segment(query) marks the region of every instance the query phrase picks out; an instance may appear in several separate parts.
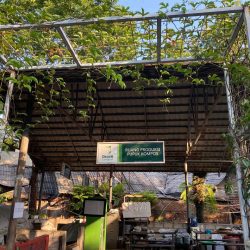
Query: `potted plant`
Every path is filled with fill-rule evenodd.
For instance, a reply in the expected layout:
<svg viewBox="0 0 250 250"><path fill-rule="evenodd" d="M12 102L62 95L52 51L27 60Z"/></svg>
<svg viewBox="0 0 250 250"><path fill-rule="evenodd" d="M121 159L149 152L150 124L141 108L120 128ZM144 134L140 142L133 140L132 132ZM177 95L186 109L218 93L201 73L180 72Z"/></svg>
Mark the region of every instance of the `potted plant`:
<svg viewBox="0 0 250 250"><path fill-rule="evenodd" d="M44 222L45 221L48 219L48 215L45 213L42 213L38 214L34 214L33 216L33 220L32 225L33 223L33 229L36 230L41 230L42 226L42 225Z"/></svg>

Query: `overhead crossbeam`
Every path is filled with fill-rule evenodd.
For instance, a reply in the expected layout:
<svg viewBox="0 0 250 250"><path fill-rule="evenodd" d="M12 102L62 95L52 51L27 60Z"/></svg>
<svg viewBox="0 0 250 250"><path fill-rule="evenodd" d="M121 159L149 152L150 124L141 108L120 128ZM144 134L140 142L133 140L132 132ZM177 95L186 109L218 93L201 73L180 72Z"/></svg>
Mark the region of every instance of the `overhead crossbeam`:
<svg viewBox="0 0 250 250"><path fill-rule="evenodd" d="M244 16L243 12L240 16L236 25L229 40L227 48L225 49L224 56L226 56L231 49L238 35L244 21Z"/></svg>
<svg viewBox="0 0 250 250"><path fill-rule="evenodd" d="M70 40L62 27L58 27L57 30L66 46L71 54L73 58L74 61L79 68L81 65L80 59L79 59L77 54L76 53L70 41Z"/></svg>
<svg viewBox="0 0 250 250"><path fill-rule="evenodd" d="M34 29L53 28L70 26L81 25L95 24L99 22L113 23L116 22L137 21L141 21L155 19L159 19L157 18L163 19L176 18L202 16L217 15L233 13L239 13L243 11L243 7L226 7L222 8L215 8L189 11L185 12L168 12L163 15L157 14L149 14L142 16L143 15L126 16L122 16L106 17L87 19L89 20L83 19L71 19L60 21L51 22L47 22L39 24L14 24L0 25L0 31L15 30Z"/></svg>
<svg viewBox="0 0 250 250"><path fill-rule="evenodd" d="M141 65L145 65L158 64L157 59L152 59L154 60L137 60L121 61L105 62L91 63L87 63L81 64L81 68L85 69L90 68L96 68L94 67L100 68L108 66L122 66ZM23 72L25 71L36 70L41 70L56 69L60 70L69 69L75 69L80 67L76 65L78 64L62 64L58 65L50 65L32 66L28 68L23 67L18 70ZM184 57L182 58L169 58L161 59L161 63L172 63L191 62L196 62L200 61L205 62L209 62L209 59L203 58Z"/></svg>

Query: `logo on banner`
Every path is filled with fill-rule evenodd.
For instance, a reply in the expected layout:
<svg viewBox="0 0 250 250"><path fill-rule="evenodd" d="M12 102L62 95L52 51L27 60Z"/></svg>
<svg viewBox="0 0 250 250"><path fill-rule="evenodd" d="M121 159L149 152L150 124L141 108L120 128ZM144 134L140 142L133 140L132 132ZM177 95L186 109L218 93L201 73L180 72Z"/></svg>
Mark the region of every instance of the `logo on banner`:
<svg viewBox="0 0 250 250"><path fill-rule="evenodd" d="M117 145L113 144L106 144L108 145L104 145L100 150L99 154L101 157L101 161L105 163L116 163L117 161Z"/></svg>

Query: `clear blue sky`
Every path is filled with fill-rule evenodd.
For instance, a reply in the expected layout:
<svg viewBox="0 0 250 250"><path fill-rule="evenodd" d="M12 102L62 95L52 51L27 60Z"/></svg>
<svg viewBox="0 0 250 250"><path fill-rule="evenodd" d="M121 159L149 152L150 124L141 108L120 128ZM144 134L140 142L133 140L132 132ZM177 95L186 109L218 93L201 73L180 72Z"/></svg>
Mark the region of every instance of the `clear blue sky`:
<svg viewBox="0 0 250 250"><path fill-rule="evenodd" d="M161 2L168 2L170 7L177 3L182 3L182 0L119 0L119 4L120 4L124 6L129 6L132 11L140 11L142 7L146 12L153 13L158 11ZM243 3L247 0L241 0L242 4Z"/></svg>
<svg viewBox="0 0 250 250"><path fill-rule="evenodd" d="M156 12L158 11L160 7L160 3L163 2L169 2L171 6L179 2L182 2L179 0L173 0L169 1L159 0L119 0L119 4L126 6L129 6L132 11L140 11L142 7L145 11L152 13Z"/></svg>

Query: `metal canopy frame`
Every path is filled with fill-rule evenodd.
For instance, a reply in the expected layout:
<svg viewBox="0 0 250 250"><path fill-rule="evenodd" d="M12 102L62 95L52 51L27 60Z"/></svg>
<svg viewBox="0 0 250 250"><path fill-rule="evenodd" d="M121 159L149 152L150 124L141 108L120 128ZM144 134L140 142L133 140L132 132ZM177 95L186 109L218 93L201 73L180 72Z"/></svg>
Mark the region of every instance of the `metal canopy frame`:
<svg viewBox="0 0 250 250"><path fill-rule="evenodd" d="M67 20L37 24L26 24L0 25L0 32L16 32L24 30L30 31L35 30L52 30L58 33L62 41L72 58L73 64L50 64L25 67L17 70L22 71L34 71L38 69L43 70L56 69L60 72L63 69L75 69L76 72L81 69L108 66L106 65L121 66L127 66L135 64L145 64L149 65L169 63L200 61L206 61L206 58L183 57L173 58L162 58L162 39L164 27L167 23L174 22L176 18L198 17L202 18L214 15L226 15L235 17L235 26L230 33L227 41L227 45L224 49L223 54L228 55L238 37L239 33L242 29L243 24L245 24L246 38L250 46L250 22L249 7L228 7L226 8L208 9L183 12L171 12L163 14L149 14L144 16L138 15L133 16L113 17L96 18L87 20L79 19ZM130 22L140 22L143 21L150 21L154 22L156 51L154 59L147 59L124 61L112 61L89 63L83 63L72 43L71 39L65 30L70 27L80 26L81 27L92 24L105 23L111 24L124 23L125 25ZM119 121L118 126L110 125L106 125L109 121L105 116L109 117L115 113L105 111L110 109L114 109L115 105L103 105L103 102L107 102L103 96L100 96L99 90L97 90L96 97L98 105L95 110L90 110L91 119L88 128L80 127L75 114L72 118L66 111L62 109L60 115L55 116L54 124L56 129L56 119L61 118L60 122L66 123L70 121L79 132L71 134L71 129L64 126L72 144L78 159L81 162L79 155L76 149L79 141L78 138L74 141L73 136L89 136L91 140L95 128L102 136L102 140L107 139L111 136L117 137L120 134L109 132L126 126L121 126L121 121ZM198 125L197 114L197 103L195 89L191 89L190 101L187 130L187 144L185 161L191 163L196 163L196 159L190 158L191 153L200 139L206 131L206 126L208 121L216 108L219 99L221 94L217 94L213 104L209 108L207 96L204 97L204 111L205 117L200 125ZM144 93L141 99L143 100L142 105L143 109L133 114L139 116L144 115L144 132L139 134L148 137L149 131L155 121L148 119L152 115L162 115L161 111L156 112L148 111L148 109L157 108L159 109L159 105L147 105L147 94ZM13 67L9 67L7 63L9 59L6 55L0 55L0 62L2 62L2 70L9 69L16 71ZM133 97L127 96L125 99L121 96L115 97L113 95L114 100L133 100ZM79 83L77 83L76 108L82 108L78 104ZM55 138L65 135L58 126ZM191 140L190 136L191 132L191 122L194 123L193 128L196 134ZM133 103L123 104L122 108L130 107L133 108ZM124 121L131 114L127 113L121 113ZM173 114L182 116L185 112L174 111ZM168 159L167 162L178 163L180 160ZM224 161L219 162L226 165L230 163L229 158ZM38 136L35 132L33 136L35 143ZM153 129L157 128L161 129L164 127L153 125ZM130 123L136 125L137 121L136 119ZM164 132L158 132L159 136L163 136ZM128 132L132 129L131 125L127 128ZM134 110L141 107L135 105ZM58 145L64 141L58 140ZM158 98L159 94L153 97ZM218 162L216 159L211 162ZM129 135L134 135L130 131ZM44 143L42 139L39 143ZM162 120L158 119L159 123ZM218 111L223 113L225 111Z"/></svg>
<svg viewBox="0 0 250 250"><path fill-rule="evenodd" d="M24 30L32 31L33 30L41 31L45 29L49 31L58 32L63 43L68 52L71 56L71 62L63 63L48 63L40 65L26 66L20 69L21 71L32 70L64 69L85 68L100 67L104 67L108 65L115 66L121 66L141 64L157 64L200 61L209 61L209 58L200 58L196 56L189 56L173 58L164 56L162 54L162 43L164 34L163 31L163 24L174 23L176 18L178 19L199 17L202 18L210 16L226 15L229 17L233 15L239 15L238 19L232 32L230 37L225 37L225 44L227 44L224 49L224 55L227 55L233 45L244 22L246 23L246 30L248 41L250 40L249 15L248 7L226 7L224 8L215 8L182 12L170 12L162 14L149 14L144 16L140 15L115 17L108 17L88 19L73 19L51 22L47 22L39 24L12 24L0 25L0 33L6 32L16 32ZM72 27L92 25L100 23L113 24L123 23L125 26L132 22L142 22L145 21L155 22L154 23L156 34L156 38L151 41L155 43L155 57L150 59L137 57L130 60L124 60L118 61L112 60L108 60L101 62L92 62L94 63L83 62L73 45L71 39L66 33L65 29ZM0 57L0 62L2 62L2 67L0 63L0 68L6 68L5 64L8 62L8 55L1 54Z"/></svg>
<svg viewBox="0 0 250 250"><path fill-rule="evenodd" d="M104 139L105 134L115 141L124 130L126 125L122 124L120 118L107 120L105 116L120 115L125 121L130 114L135 118L142 116L140 122L145 125L141 132L135 125L129 133L130 138L136 140L135 136L147 138L151 136L155 140L157 135L167 141L173 133L172 142L177 143L177 138L181 138L178 145L171 145L173 154L166 159L167 171L181 171L185 168L187 195L188 193L188 183L187 174L189 165L193 172L201 171L206 172L227 169L231 163L231 159L221 160L222 154L212 147L216 140L221 142L218 136L221 132L220 130L207 132L207 124L212 115L216 126L220 123L220 115L224 116L222 127L223 132L227 127L226 121L228 115L223 108L225 104L225 94L218 92L209 106L208 95L203 88L203 103L202 112L197 109L198 105L197 95L192 90L190 95L190 84L186 92L186 86L181 83L178 87L187 95L188 102L184 104L189 108L181 111L174 109L170 112L161 112L159 106L154 110L156 104L153 99L159 98L160 93L155 89L150 99L145 91L141 100L136 100L138 105L133 112L127 109L131 105L124 103L131 97L121 98L124 93L106 97L105 91L98 89L98 108L90 110L91 119L87 128L79 128L76 116L71 117L66 110L59 110L60 114L52 118L52 125L62 123L63 127L50 128L47 132L41 125L39 132L39 126L31 132L31 139L40 151L40 155L33 151L31 157L34 161L44 160L38 164L40 168L46 170L60 168L60 162L64 162L69 157L72 170L76 169L88 171L132 171L131 166L124 165L120 168L116 166L96 166L93 156L95 152L95 137ZM250 18L249 7L229 7L227 8L209 9L184 12L174 12L141 16L114 17L98 18L87 20L80 19L49 22L38 24L28 24L0 25L0 33L9 32L49 30L58 33L63 44L71 56L71 60L63 64L49 62L41 65L22 67L19 71L28 71L56 69L79 69L99 67L104 67L108 65L117 66L126 66L138 64L157 64L198 61L209 61L209 58L201 58L192 55L183 57L181 53L177 58L164 55L162 46L164 31L163 26L175 21L175 17L181 19L197 17L202 18L217 15L237 16L234 28L224 40L222 55L227 56L231 50L244 23L245 28L248 52L250 48ZM77 51L65 29L72 27L106 23L104 24L136 23L146 21L152 22L157 35L150 40L155 44L154 55L144 58L135 56L129 60L116 61L112 60L89 62L82 60L82 56ZM15 56L15 48L10 45L13 54L4 53L0 54L0 70L14 69L8 66L8 61ZM105 100L110 100L114 97L121 101L124 111L118 112L111 111L117 107L112 103L111 108L105 108ZM177 123L172 123L172 128L167 126L162 127L158 120L165 122L170 121L165 117L171 117L172 121L176 119ZM147 165L147 171L162 171L165 166ZM175 117L186 114L183 127L179 124L180 120ZM157 132L149 132L151 124L158 124ZM77 110L80 105L80 99L77 93L75 102ZM10 225L8 235L14 235L11 230L15 232L15 226ZM8 249L14 248L10 245L15 241L8 237ZM203 140L201 151L196 150L197 144ZM222 108L218 108L221 95L224 96L222 103ZM68 128L67 122L76 125L76 128ZM110 131L110 127L118 125L118 130ZM145 171L144 167L136 166L137 171ZM82 151L78 150L79 145L88 150ZM196 119L200 113L204 116L201 120ZM57 162L50 162L57 155ZM221 150L223 144L215 146ZM211 167L212 162L220 166ZM177 101L177 108L183 104ZM189 217L188 204L187 206L187 218ZM20 158L26 153L21 151ZM25 165L25 158L20 161ZM79 93L79 82L76 89ZM69 147L72 151L73 145L73 152L68 152ZM24 59L24 53L19 59ZM179 93L174 93L176 99ZM191 114L192 110L194 115L192 120ZM101 125L101 130L95 128ZM65 141L65 131L68 138ZM22 168L21 162L17 168ZM212 143L209 148L207 142ZM113 182L110 176L110 185ZM145 100L150 100L151 105ZM182 40L186 36L182 34ZM134 119L133 125L137 123ZM51 137L55 140L53 144ZM216 155L213 159L209 157ZM17 200L21 197L19 193ZM55 151L51 152L52 147ZM150 112L146 111L151 108Z"/></svg>
<svg viewBox="0 0 250 250"><path fill-rule="evenodd" d="M229 16L233 14L239 15L234 28L230 35L224 43L223 55L227 56L233 46L244 23L245 25L246 38L248 43L248 49L250 49L250 18L249 7L226 7L228 8L209 9L184 12L171 12L164 15L157 14L141 16L138 15L126 17L111 17L86 20L80 19L50 22L39 24L28 24L0 25L0 34L4 32L16 32L24 30L30 31L35 29L40 30L46 29L52 31L56 31L59 35L65 47L72 58L73 63L59 64L53 64L49 63L33 66L24 67L18 70L24 71L31 70L67 69L76 69L97 67L101 67L109 65L118 66L141 64L158 64L184 62L199 61L205 61L209 58L199 58L199 56L188 56L182 57L182 53L177 58L162 56L163 24L173 22L175 18L204 17L215 15L220 15L224 14ZM110 60L91 63L83 62L72 42L65 29L69 27L90 25L100 23L119 23L142 22L147 21L154 22L156 33L156 37L153 42L156 44L155 49L155 55L151 58L133 58L130 60L114 61ZM184 152L181 156L177 154L178 157L169 158L166 162L168 164L172 163L172 171L182 167L184 162L186 178L186 189L188 194L188 182L187 175L189 162L195 166L195 162L207 161L206 157L201 160L195 157L189 158L192 154L201 138L203 133L206 132L206 126L210 116L216 113L214 110L219 100L221 93L218 93L209 109L206 98L204 98L204 108L203 115L205 115L200 126L198 126L198 123L193 125L194 133L191 132L191 117L190 113L192 108L195 107L196 103L188 107L188 112L180 112L180 115L187 113L186 119L188 124L183 134L187 140ZM64 115L61 112L59 116L64 125L63 128L66 132L70 142L71 146L74 150L73 155L69 154L67 155L74 158L76 157L76 161L72 161L78 169L82 165L80 153L76 148L82 134L76 134L65 125ZM148 126L149 120L147 116L147 105L144 92L142 105L142 109L132 114L138 116L142 114L146 131L146 138L148 135ZM103 137L104 132L107 134L106 119L104 115L102 99L98 92L98 100L100 112L99 123L104 125L104 131L101 132ZM8 249L12 249L15 235L16 226L10 223L8 233ZM94 115L94 109L90 110L92 119L89 125L89 134L91 138L92 136L98 113L98 107ZM9 69L13 69L8 66L9 54L0 54L0 68L4 70ZM23 168L25 164L25 158L21 154L25 155L28 149L23 150L21 146L20 162L18 168L19 170ZM85 170L104 171L104 166L98 167L90 164ZM244 229L244 241L248 240L248 225L243 223ZM41 140L38 143L43 142L45 137L43 139L37 130L37 135L32 134L35 143L37 138ZM15 201L20 199L20 192L15 190L16 195L12 207L12 212L14 207ZM160 116L164 114L158 110L157 112L149 112L148 114ZM64 160L67 154L63 153L57 155L57 158ZM44 164L39 166L43 168L52 166L56 162L49 166L44 160ZM57 136L64 139L64 133L61 134L59 127ZM221 167L224 163L227 169L229 159L224 162L220 160ZM160 170L163 166L153 166L155 172ZM46 153L47 159L54 157L50 152ZM112 172L117 170L113 166L107 170ZM89 155L85 156L85 163L89 162ZM124 170L131 171L130 166L125 166ZM218 140L218 132L213 132L213 133ZM125 117L131 114L121 112ZM119 132L113 133L113 140ZM216 149L209 152L216 155ZM112 187L112 173L109 180ZM16 182L16 189L19 189L18 180ZM157 132L161 136L167 132ZM58 142L56 147L60 144L61 140L53 140ZM189 217L188 206L187 202L187 217ZM139 132L131 133L130 136L133 136ZM204 167L203 172L210 171ZM192 102L192 92L189 97ZM135 168L140 171L140 165ZM21 60L24 59L24 55L21 55ZM51 138L45 140L49 143ZM239 180L239 193L241 187ZM13 51L15 55L15 48L12 47ZM73 117L73 123L77 123ZM53 137L53 131L49 136ZM189 136L193 133L193 139ZM41 150L41 156L45 152ZM23 177L21 171L19 176ZM78 95L76 102L78 105ZM174 114L178 116L178 111ZM244 220L244 210L242 213ZM225 114L221 109L219 113L221 112ZM169 136L172 130L169 130ZM242 177L238 174L239 179ZM243 209L242 203L240 208ZM214 159L217 164L219 162ZM211 160L207 163L211 164ZM198 170L200 170L200 166L198 166ZM233 118L231 117L231 124ZM143 133L145 137L145 131ZM197 170L194 168L193 171Z"/></svg>

